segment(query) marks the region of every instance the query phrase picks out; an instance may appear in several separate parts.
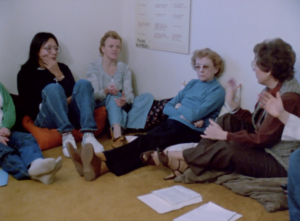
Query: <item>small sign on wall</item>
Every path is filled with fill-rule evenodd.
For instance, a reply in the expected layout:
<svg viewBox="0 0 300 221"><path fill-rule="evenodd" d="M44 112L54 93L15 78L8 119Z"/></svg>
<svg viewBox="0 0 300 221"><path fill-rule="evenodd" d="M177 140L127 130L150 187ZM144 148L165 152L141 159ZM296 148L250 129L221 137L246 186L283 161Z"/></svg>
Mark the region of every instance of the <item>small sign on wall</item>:
<svg viewBox="0 0 300 221"><path fill-rule="evenodd" d="M136 0L136 46L142 48L153 49L187 54L189 53L190 13L190 0Z"/></svg>

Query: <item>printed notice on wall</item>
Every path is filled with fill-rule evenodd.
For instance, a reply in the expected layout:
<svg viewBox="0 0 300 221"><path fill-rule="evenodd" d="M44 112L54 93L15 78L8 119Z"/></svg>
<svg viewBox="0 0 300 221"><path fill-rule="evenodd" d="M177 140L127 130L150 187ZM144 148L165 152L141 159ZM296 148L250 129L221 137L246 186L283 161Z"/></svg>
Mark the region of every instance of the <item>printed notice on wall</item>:
<svg viewBox="0 0 300 221"><path fill-rule="evenodd" d="M190 0L136 0L136 47L166 51L189 54L189 44L190 10Z"/></svg>

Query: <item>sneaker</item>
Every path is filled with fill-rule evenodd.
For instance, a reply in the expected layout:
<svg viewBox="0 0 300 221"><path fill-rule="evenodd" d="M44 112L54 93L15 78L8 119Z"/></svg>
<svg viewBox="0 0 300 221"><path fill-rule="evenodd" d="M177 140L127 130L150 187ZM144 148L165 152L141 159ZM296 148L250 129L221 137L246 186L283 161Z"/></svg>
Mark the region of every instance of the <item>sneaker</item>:
<svg viewBox="0 0 300 221"><path fill-rule="evenodd" d="M82 142L82 147L86 144L90 143L91 144L92 144L95 153L103 152L104 151L104 147L98 142L94 136L94 135L95 134L87 132L89 133L84 133L83 139Z"/></svg>
<svg viewBox="0 0 300 221"><path fill-rule="evenodd" d="M67 136L66 134L65 137L66 135L65 140L63 135L63 152L64 156L69 157L70 157L70 155L67 148L67 143L71 143L75 150L76 149L77 149L76 143L74 138L72 134L70 132Z"/></svg>

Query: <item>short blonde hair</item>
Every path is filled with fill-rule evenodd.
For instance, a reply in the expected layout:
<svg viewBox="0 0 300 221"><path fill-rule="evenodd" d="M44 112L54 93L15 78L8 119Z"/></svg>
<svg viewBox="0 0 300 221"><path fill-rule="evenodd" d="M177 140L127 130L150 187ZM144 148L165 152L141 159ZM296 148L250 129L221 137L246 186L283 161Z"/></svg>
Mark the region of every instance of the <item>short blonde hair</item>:
<svg viewBox="0 0 300 221"><path fill-rule="evenodd" d="M99 50L102 56L103 54L103 52L101 48L101 47L106 45L105 44L106 39L110 37L110 38L115 39L120 41L122 47L122 39L117 32L113 31L109 31L107 32L106 32L102 38L101 38Z"/></svg>
<svg viewBox="0 0 300 221"><path fill-rule="evenodd" d="M218 71L215 75L215 77L220 77L224 70L224 63L220 55L218 54L214 51L209 48L204 48L206 49L197 50L193 52L193 57L192 55L191 61L193 68L195 67L196 63L196 58L202 58L206 57L210 59L212 61L213 65Z"/></svg>

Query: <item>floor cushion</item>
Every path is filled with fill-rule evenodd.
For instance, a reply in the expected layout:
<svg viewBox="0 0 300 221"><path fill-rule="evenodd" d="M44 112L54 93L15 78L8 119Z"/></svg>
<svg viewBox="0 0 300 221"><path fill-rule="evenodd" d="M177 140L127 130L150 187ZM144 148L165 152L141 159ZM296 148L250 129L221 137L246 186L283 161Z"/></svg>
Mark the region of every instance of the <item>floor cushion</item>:
<svg viewBox="0 0 300 221"><path fill-rule="evenodd" d="M53 148L62 145L62 137L60 133L55 129L50 129L37 127L34 123L34 122L29 116L25 116L22 121L22 123L23 127L33 135L36 139L39 145L41 150L45 150ZM94 132L95 137L99 136L101 134L105 127L107 116L107 112L105 107L101 107L94 110L94 117L97 124L97 131ZM72 133L74 137L77 142L82 140L83 135L79 130L75 129L72 132Z"/></svg>
<svg viewBox="0 0 300 221"><path fill-rule="evenodd" d="M163 122L167 120L168 116L163 114L163 110L167 102L168 102L173 98L168 98L170 99L154 100L154 101L148 114L146 122L145 127L146 130L150 130L159 125Z"/></svg>

